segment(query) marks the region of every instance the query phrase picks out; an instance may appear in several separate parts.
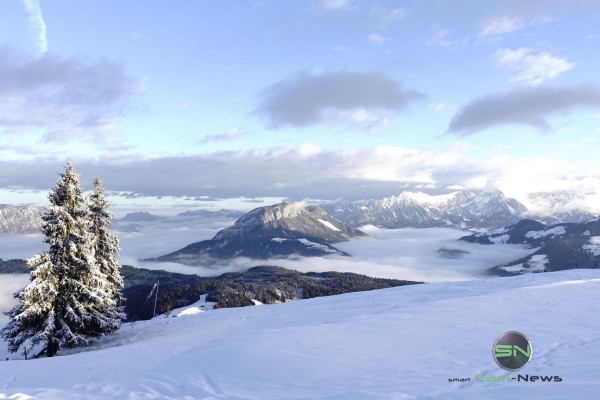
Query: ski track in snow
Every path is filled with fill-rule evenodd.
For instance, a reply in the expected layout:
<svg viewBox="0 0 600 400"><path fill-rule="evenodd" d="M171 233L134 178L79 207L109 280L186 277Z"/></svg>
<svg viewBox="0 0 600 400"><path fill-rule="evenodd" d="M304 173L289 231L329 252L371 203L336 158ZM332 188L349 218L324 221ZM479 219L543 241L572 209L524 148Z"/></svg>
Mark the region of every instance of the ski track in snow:
<svg viewBox="0 0 600 400"><path fill-rule="evenodd" d="M600 388L600 270L570 270L558 272L460 282L429 284L342 295L268 306L218 310L175 318L158 318L124 325L120 331L93 347L77 354L37 360L0 362L0 398L71 399L328 399L430 399L596 399ZM524 369L516 373L509 373L499 368L492 359L493 341L507 330L520 330L532 341L533 359ZM477 374L492 375L560 375L563 383L534 382L484 383L473 382ZM448 378L469 378L473 381L464 383L449 383Z"/></svg>

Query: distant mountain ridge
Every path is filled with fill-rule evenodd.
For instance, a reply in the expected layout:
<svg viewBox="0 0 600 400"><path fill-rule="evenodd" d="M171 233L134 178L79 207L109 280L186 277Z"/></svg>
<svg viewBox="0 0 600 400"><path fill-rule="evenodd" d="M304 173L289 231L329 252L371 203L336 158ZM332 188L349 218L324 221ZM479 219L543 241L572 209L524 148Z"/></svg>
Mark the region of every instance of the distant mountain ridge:
<svg viewBox="0 0 600 400"><path fill-rule="evenodd" d="M538 193L534 196L541 211L543 206L556 212L556 214L539 217L531 214L527 207L515 199L508 198L500 191L496 189L477 191L457 191L442 195L430 195L420 192L403 192L398 195L376 200L340 201L322 204L321 207L327 211L335 218L355 227L370 224L386 228L394 228L413 227L417 228L448 227L462 229L470 229L474 228L491 229L512 225L525 218L540 219L544 222L560 223L565 222L581 222L593 217L591 213L577 209L569 211L564 204L568 204L568 194ZM563 206L559 206L560 201Z"/></svg>
<svg viewBox="0 0 600 400"><path fill-rule="evenodd" d="M126 222L149 222L159 220L161 216L156 215L143 211L138 212L132 212L127 214L122 218L117 221Z"/></svg>
<svg viewBox="0 0 600 400"><path fill-rule="evenodd" d="M32 233L39 232L41 227L41 214L45 208L29 205L15 206L13 205L0 205L0 233Z"/></svg>
<svg viewBox="0 0 600 400"><path fill-rule="evenodd" d="M523 217L528 210L515 199L506 198L503 193L497 190L476 191L458 191L443 195L432 196L421 192L403 192L398 195L376 200L349 202L339 202L322 205L333 217L345 222L352 226L358 226L369 224L387 228L415 227L419 228L442 227L450 227L462 229L471 228L488 228L505 226L515 223Z"/></svg>
<svg viewBox="0 0 600 400"><path fill-rule="evenodd" d="M238 218L245 214L243 212L234 210L222 209L216 211L212 211L204 209L198 209L196 210L190 210L177 214L177 217L186 218ZM151 222L163 219L172 218L166 216L153 214L146 211L140 211L136 212L131 212L116 221L123 222L132 222L136 223L141 222Z"/></svg>
<svg viewBox="0 0 600 400"><path fill-rule="evenodd" d="M548 225L573 222L580 223L588 220L595 215L585 209L586 199L584 195L574 194L563 191L534 193L529 194L526 202L528 207L516 200L506 197L500 190L493 189L480 191L458 191L441 195L430 195L420 192L403 191L398 195L380 199L349 201L337 201L319 204L326 211L334 218L356 228L366 224L387 228L413 227L417 228L446 227L461 229L495 229L514 224L523 219L534 219ZM44 207L0 205L0 233L25 233L38 232L41 225L40 215L44 211ZM131 212L122 218L113 221L122 231L135 231L139 228L136 224L145 223L156 224L170 218L170 223L177 222L170 217L152 214L146 211ZM197 209L178 213L177 217L190 219L197 218L239 218L245 214L240 211L223 209L215 211Z"/></svg>
<svg viewBox="0 0 600 400"><path fill-rule="evenodd" d="M513 225L503 228L467 236L460 239L470 242L490 245L501 244L521 244L536 250L532 254L508 264L497 266L491 269L492 273L500 275L514 275L535 272L556 271L577 268L600 268L600 216L581 223L564 223L547 226L537 221L529 220L523 220Z"/></svg>
<svg viewBox="0 0 600 400"><path fill-rule="evenodd" d="M235 210L223 209L216 211L212 211L204 209L197 210L188 210L184 212L177 214L177 216L184 217L190 217L221 218L238 218L245 214L244 212Z"/></svg>
<svg viewBox="0 0 600 400"><path fill-rule="evenodd" d="M254 209L237 220L234 225L218 232L212 239L194 243L172 253L157 258L158 261L170 261L188 264L201 264L216 259L224 259L236 257L245 257L260 259L293 255L307 256L348 255L332 246L332 244L367 235L333 218L318 206L305 207L299 204L286 202L278 204Z"/></svg>

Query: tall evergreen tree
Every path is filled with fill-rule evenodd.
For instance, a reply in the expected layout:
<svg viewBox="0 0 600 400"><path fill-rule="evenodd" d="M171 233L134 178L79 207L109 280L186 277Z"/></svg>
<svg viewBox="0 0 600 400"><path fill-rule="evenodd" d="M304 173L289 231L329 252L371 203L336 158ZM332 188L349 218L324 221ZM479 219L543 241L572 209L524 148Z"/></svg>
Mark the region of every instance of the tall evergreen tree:
<svg viewBox="0 0 600 400"><path fill-rule="evenodd" d="M20 303L7 314L11 319L0 335L8 341L9 351L16 352L23 346L23 353L32 352L53 356L63 347L74 347L88 345L91 339L104 335L101 308L107 297L104 283L104 278L96 264L90 230L91 225L77 174L69 161L49 197L50 204L43 215L42 231L50 250L41 253L28 260L28 264L32 271L29 285L14 295Z"/></svg>
<svg viewBox="0 0 600 400"><path fill-rule="evenodd" d="M91 244L94 251L94 260L99 273L98 290L104 297L102 301L94 307L100 329L105 333L113 332L120 327L121 321L125 317L122 305L124 301L121 291L124 285L122 277L120 273L121 267L116 258L120 251L118 238L109 232L109 226L112 214L109 210L109 203L106 199L102 182L97 176L94 181L94 192L90 195L88 205L89 216L91 224L90 231L92 238Z"/></svg>

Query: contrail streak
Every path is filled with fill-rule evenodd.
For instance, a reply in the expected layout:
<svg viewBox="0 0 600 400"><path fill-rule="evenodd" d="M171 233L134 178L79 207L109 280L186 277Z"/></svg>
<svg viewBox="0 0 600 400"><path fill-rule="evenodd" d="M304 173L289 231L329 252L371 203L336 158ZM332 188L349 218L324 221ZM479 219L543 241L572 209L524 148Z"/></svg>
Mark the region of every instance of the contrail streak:
<svg viewBox="0 0 600 400"><path fill-rule="evenodd" d="M38 49L42 55L46 53L48 45L47 44L46 25L43 17L41 8L38 0L21 0L26 10L29 15L29 26L31 30L35 32L35 38Z"/></svg>

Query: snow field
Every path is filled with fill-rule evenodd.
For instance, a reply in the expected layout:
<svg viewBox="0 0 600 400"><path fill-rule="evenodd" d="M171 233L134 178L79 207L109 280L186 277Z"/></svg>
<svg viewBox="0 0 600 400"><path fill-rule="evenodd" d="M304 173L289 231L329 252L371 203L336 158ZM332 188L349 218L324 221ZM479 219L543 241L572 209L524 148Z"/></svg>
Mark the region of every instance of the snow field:
<svg viewBox="0 0 600 400"><path fill-rule="evenodd" d="M335 231L339 231L341 230L328 221L322 219L318 219L319 222L328 228Z"/></svg>
<svg viewBox="0 0 600 400"><path fill-rule="evenodd" d="M542 254L538 255L533 255L528 262L528 267L526 268L523 263L504 267L500 267L500 269L510 272L521 272L525 273L540 272L544 272L549 261L547 255Z"/></svg>
<svg viewBox="0 0 600 400"><path fill-rule="evenodd" d="M600 270L570 270L559 272L461 282L429 284L342 295L268 306L220 310L171 318L160 317L153 320L128 324L94 348L77 354L38 360L0 362L0 398L17 395L43 399L367 399L498 399L518 398L539 399L595 399L600 389ZM528 335L533 347L533 360L521 371L511 374L499 368L492 359L493 341L507 330L518 330ZM563 383L513 382L505 383L473 382L478 374L488 376L527 374L561 376ZM449 378L468 378L472 382L448 383Z"/></svg>
<svg viewBox="0 0 600 400"><path fill-rule="evenodd" d="M566 233L566 230L564 226L560 225L545 230L539 231L530 231L525 234L526 237L535 239L539 239L539 238L551 235L554 236L558 236L562 235Z"/></svg>

